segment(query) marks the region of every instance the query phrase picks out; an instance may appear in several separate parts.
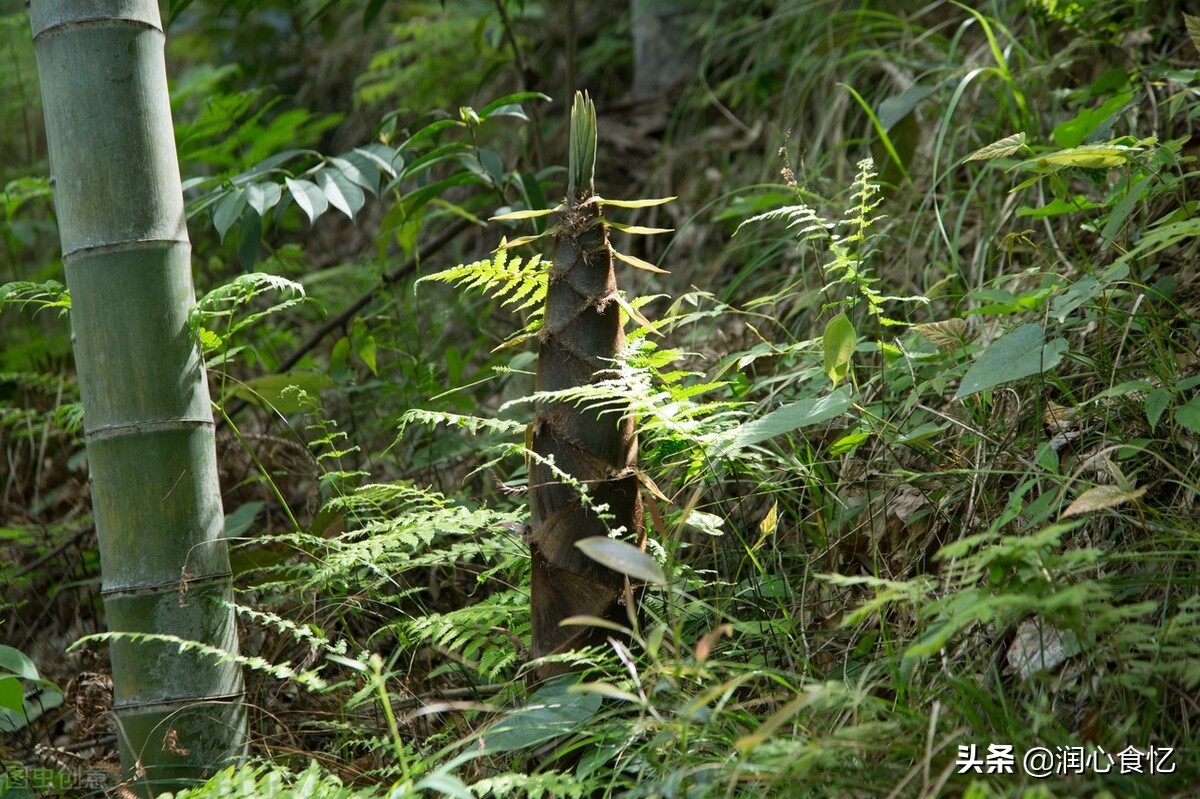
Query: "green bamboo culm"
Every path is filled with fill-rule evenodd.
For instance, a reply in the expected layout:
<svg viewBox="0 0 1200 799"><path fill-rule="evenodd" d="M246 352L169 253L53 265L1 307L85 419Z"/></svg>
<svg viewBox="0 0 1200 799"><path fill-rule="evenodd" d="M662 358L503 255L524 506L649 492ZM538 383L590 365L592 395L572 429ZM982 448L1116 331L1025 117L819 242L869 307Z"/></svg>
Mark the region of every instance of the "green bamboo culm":
<svg viewBox="0 0 1200 799"><path fill-rule="evenodd" d="M634 420L609 404L603 409L587 404L547 401L536 405L531 444L537 456L530 469L532 654L539 657L604 642L606 629L559 625L571 616L594 616L628 626L632 609L626 606L625 577L587 558L575 543L623 527L625 539L641 543L643 528L637 464L637 438ZM568 193L555 236L540 340L536 382L537 391L553 392L578 388L610 374L625 343L613 263L601 202L594 195L597 132L595 108L586 95L576 94L570 128ZM586 502L573 482L587 487ZM607 520L594 509L605 505Z"/></svg>
<svg viewBox="0 0 1200 799"><path fill-rule="evenodd" d="M110 643L117 736L129 788L143 796L197 782L246 753L247 721L240 667L169 644L133 640L137 633L175 636L235 653L238 645L228 551L217 471L211 404L200 350L186 323L194 298L186 223L165 70L164 37L157 0L32 0L30 10L67 286L72 297L72 339L82 398L91 495L102 568L102 593L109 632L119 634Z"/></svg>

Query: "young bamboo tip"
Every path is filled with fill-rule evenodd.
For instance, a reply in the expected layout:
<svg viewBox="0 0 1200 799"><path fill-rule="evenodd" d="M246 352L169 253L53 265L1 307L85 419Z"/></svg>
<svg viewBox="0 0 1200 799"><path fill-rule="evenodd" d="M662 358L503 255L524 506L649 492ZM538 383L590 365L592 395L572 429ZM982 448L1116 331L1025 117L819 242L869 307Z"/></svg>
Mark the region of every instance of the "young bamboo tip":
<svg viewBox="0 0 1200 799"><path fill-rule="evenodd" d="M576 92L571 115L568 174L568 199L572 202L582 197L591 196L594 192L594 178L596 157L597 127L595 106L586 92Z"/></svg>

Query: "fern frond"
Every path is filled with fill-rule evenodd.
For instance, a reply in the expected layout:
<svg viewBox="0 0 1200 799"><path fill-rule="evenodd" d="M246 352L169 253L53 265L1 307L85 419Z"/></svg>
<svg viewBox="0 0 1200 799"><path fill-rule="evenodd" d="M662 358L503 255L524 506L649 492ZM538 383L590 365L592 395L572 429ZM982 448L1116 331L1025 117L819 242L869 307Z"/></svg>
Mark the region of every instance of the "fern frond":
<svg viewBox="0 0 1200 799"><path fill-rule="evenodd" d="M521 655L516 646L496 646L497 627L502 626L505 631L521 640L528 640L529 624L528 592L513 589L497 593L479 603L444 613L429 613L400 623L398 632L407 645L423 645L442 648L458 654L462 660L473 665L484 680L494 681L511 672L519 665Z"/></svg>
<svg viewBox="0 0 1200 799"><path fill-rule="evenodd" d="M482 293L519 312L529 311L530 319L540 318L548 284L547 272L538 253L525 261L519 256L514 256L505 246L508 240L503 240L493 259L486 259L456 266L438 273L421 278L416 282L436 281Z"/></svg>

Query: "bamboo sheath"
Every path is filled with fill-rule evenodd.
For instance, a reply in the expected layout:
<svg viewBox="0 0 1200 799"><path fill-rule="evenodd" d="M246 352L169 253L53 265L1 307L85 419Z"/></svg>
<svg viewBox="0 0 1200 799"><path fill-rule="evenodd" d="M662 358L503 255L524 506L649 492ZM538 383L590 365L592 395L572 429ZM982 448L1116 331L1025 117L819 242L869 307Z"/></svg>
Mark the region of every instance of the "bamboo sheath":
<svg viewBox="0 0 1200 799"><path fill-rule="evenodd" d="M621 526L627 537L638 541L642 532L642 510L637 472L637 439L634 420L618 408L560 402L541 402L535 410L531 448L539 458L532 463L530 480L532 581L532 654L536 657L603 642L606 632L600 628L559 625L570 616L593 616L628 625L628 610L624 605L624 576L588 558L575 544L583 538L605 535ZM537 391L558 391L586 385L610 373L624 344L613 264L601 203L594 201L595 119L593 105L577 96L572 120L572 150L571 183L553 249L536 378ZM584 485L589 495L586 503L571 481ZM580 124L582 114L590 114L590 124ZM607 520L595 510L607 505Z"/></svg>

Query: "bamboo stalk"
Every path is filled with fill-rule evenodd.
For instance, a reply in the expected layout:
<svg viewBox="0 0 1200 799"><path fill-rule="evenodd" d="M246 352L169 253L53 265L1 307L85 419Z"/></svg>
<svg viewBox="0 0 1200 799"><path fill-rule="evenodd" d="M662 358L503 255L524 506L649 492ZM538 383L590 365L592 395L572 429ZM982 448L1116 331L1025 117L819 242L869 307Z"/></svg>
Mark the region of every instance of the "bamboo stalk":
<svg viewBox="0 0 1200 799"><path fill-rule="evenodd" d="M110 632L168 634L236 652L237 636L214 443L214 425L205 373L197 343L187 329L187 314L194 301L190 255L165 72L164 37L156 0L34 0L30 8L67 284L72 297L72 337L82 399L93 508L101 558L104 607ZM201 779L245 752L247 732L240 667L164 644L116 638L110 646L118 736L125 772L147 794Z"/></svg>

